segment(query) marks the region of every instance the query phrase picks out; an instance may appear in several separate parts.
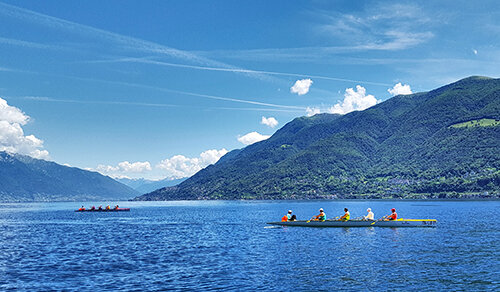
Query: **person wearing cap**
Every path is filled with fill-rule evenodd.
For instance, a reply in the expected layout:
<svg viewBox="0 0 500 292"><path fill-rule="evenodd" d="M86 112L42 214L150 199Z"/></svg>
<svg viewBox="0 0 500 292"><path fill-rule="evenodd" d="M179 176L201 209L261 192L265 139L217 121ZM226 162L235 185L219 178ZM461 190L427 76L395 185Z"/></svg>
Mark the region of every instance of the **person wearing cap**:
<svg viewBox="0 0 500 292"><path fill-rule="evenodd" d="M342 221L348 221L350 218L350 213L347 208L344 208L344 210L345 214L341 217L340 218L339 220Z"/></svg>
<svg viewBox="0 0 500 292"><path fill-rule="evenodd" d="M319 211L320 212L319 215L314 216L312 219L312 220L317 221L325 221L326 219L326 214L325 214L323 209L321 207Z"/></svg>
<svg viewBox="0 0 500 292"><path fill-rule="evenodd" d="M386 216L385 222L386 221L390 221L397 220L397 215L396 210L397 209L393 208L391 210L392 213L390 215Z"/></svg>
<svg viewBox="0 0 500 292"><path fill-rule="evenodd" d="M367 211L368 213L365 217L364 215L364 220L374 221L374 214L371 209L372 208L368 208Z"/></svg>
<svg viewBox="0 0 500 292"><path fill-rule="evenodd" d="M282 217L282 221L281 219L282 222L291 221L292 215L292 210L288 210L288 213Z"/></svg>

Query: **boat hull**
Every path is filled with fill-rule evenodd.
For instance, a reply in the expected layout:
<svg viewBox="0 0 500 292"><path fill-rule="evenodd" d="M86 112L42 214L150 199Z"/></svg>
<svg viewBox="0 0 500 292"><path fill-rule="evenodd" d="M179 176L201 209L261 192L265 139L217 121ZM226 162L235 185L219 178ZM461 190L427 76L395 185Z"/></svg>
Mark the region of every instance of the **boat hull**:
<svg viewBox="0 0 500 292"><path fill-rule="evenodd" d="M438 222L434 219L399 219L395 221L365 221L359 220L339 221L335 220L317 221L307 221L303 220L299 221L269 222L266 224L285 226L315 227L394 227L436 227Z"/></svg>
<svg viewBox="0 0 500 292"><path fill-rule="evenodd" d="M98 209L90 210L92 209L80 210L75 210L75 212L115 212L126 211L130 211L130 208L119 208L117 209L110 209L108 210L104 209L100 210Z"/></svg>

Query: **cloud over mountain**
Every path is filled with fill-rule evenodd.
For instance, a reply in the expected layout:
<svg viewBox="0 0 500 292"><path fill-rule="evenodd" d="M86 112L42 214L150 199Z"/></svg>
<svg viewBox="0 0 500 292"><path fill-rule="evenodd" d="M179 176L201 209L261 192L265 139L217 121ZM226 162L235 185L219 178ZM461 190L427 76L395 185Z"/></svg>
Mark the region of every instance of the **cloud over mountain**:
<svg viewBox="0 0 500 292"><path fill-rule="evenodd" d="M224 155L228 152L225 148L219 150L213 149L202 152L198 157L191 158L180 155L176 155L166 159L162 160L156 167L166 172L166 176L169 177L182 178L191 176L200 170L216 162Z"/></svg>
<svg viewBox="0 0 500 292"><path fill-rule="evenodd" d="M0 99L0 151L6 151L12 153L17 153L31 156L35 158L46 159L49 157L48 151L43 149L43 141L33 135L25 135L22 126L26 125L30 119L30 117L24 113L18 108L8 105L7 101L1 98Z"/></svg>
<svg viewBox="0 0 500 292"><path fill-rule="evenodd" d="M366 89L358 84L355 91L353 88L348 88L345 90L344 99L343 101L336 104L327 111L331 113L341 114L345 114L354 111L360 111L368 108L380 102L372 95L366 93Z"/></svg>
<svg viewBox="0 0 500 292"><path fill-rule="evenodd" d="M246 145L250 145L254 143L268 139L271 136L269 135L263 135L259 133L254 131L242 136L238 137L238 141Z"/></svg>
<svg viewBox="0 0 500 292"><path fill-rule="evenodd" d="M406 85L402 85L402 83L398 83L394 85L394 87L387 90L392 96L412 94L412 89L411 91L410 85L404 84Z"/></svg>
<svg viewBox="0 0 500 292"><path fill-rule="evenodd" d="M276 127L278 125L278 121L273 117L265 118L267 117L262 116L261 123L262 124L272 128Z"/></svg>

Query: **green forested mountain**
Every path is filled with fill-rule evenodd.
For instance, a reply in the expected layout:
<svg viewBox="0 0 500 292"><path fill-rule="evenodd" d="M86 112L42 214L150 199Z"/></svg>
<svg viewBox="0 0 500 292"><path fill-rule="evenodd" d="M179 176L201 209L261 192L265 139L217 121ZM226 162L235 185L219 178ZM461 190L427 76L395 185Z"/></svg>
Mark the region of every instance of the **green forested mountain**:
<svg viewBox="0 0 500 292"><path fill-rule="evenodd" d="M500 80L483 77L470 77L429 92L397 96L366 110L343 115L321 114L310 117L297 118L284 126L269 139L229 153L217 163L202 170L178 186L165 188L140 196L136 200L223 199L288 199L333 198L452 198L477 196L486 197L500 197Z"/></svg>
<svg viewBox="0 0 500 292"><path fill-rule="evenodd" d="M88 171L73 167L64 166L53 162L37 159L22 155L0 152L0 202L21 202L44 201L75 201L98 200L120 200L133 198L138 192L108 177L95 172Z"/></svg>

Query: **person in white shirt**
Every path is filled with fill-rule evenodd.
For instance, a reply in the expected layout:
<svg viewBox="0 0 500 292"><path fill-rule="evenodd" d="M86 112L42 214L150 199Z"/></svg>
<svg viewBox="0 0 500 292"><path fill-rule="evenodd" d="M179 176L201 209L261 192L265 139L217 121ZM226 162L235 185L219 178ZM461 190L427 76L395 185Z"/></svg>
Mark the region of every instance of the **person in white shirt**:
<svg viewBox="0 0 500 292"><path fill-rule="evenodd" d="M368 214L365 216L364 217L365 221L366 220L374 221L374 214L371 210L371 208L368 208L367 210Z"/></svg>

